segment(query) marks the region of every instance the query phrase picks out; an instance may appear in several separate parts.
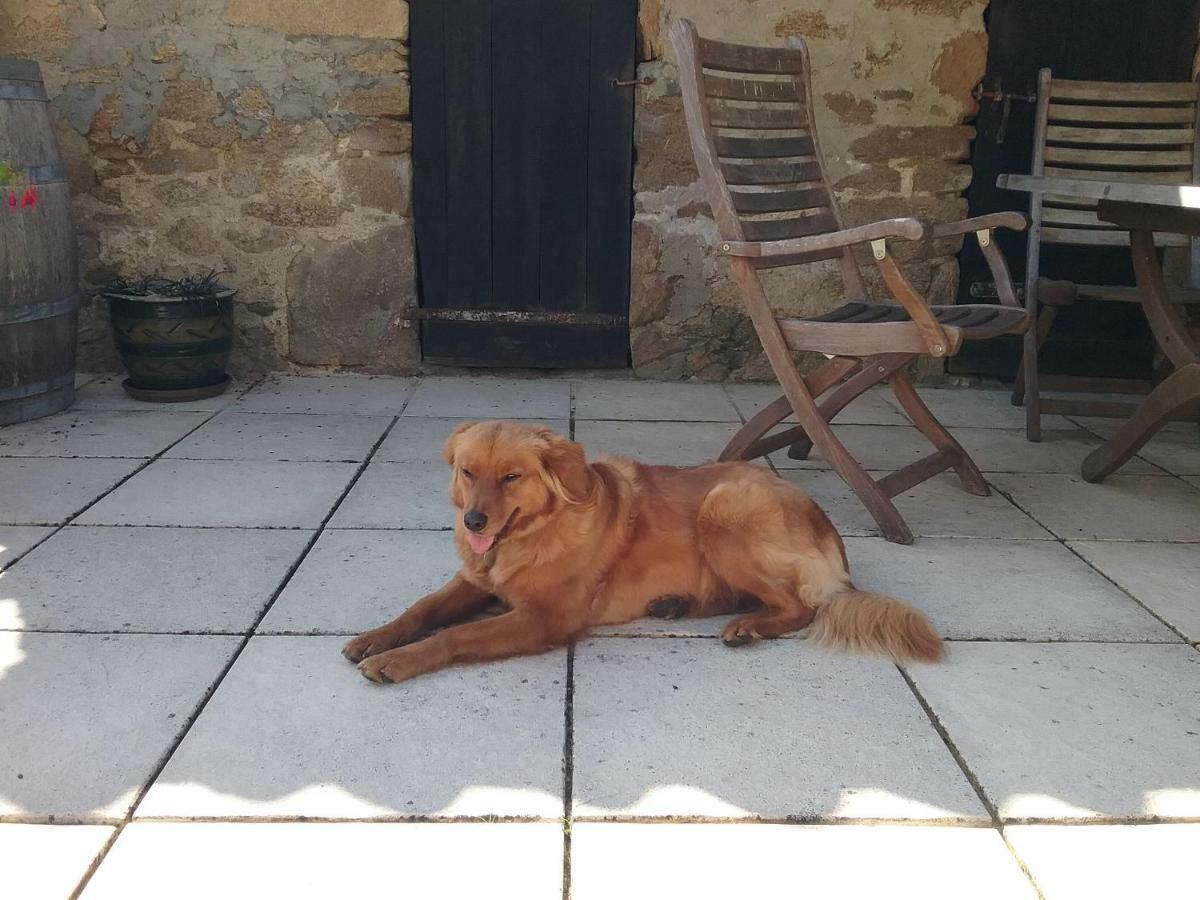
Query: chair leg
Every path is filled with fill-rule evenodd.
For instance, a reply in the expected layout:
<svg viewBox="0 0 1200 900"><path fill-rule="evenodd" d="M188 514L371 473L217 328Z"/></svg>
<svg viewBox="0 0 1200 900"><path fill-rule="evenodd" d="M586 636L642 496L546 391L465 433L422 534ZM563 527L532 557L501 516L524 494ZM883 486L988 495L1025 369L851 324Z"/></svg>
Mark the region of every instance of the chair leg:
<svg viewBox="0 0 1200 900"><path fill-rule="evenodd" d="M815 424L809 432L816 446L848 485L875 520L886 540L895 543L909 545L913 543L913 534L891 499L858 462L852 457L826 423L822 422L823 428Z"/></svg>
<svg viewBox="0 0 1200 900"><path fill-rule="evenodd" d="M729 461L753 458L744 454L763 436L787 417L791 412L791 406L786 397L781 397L762 409L743 425L731 439L718 457L718 461Z"/></svg>
<svg viewBox="0 0 1200 900"><path fill-rule="evenodd" d="M1041 438L1040 408L1041 402L1039 384L1038 361L1040 345L1037 333L1041 328L1035 327L1026 332L1023 339L1024 347L1022 362L1022 373L1024 377L1024 402L1026 410L1026 423L1027 439L1032 442L1039 442ZM1048 322L1054 322L1052 313ZM1041 315L1037 323L1041 325Z"/></svg>
<svg viewBox="0 0 1200 900"><path fill-rule="evenodd" d="M1043 307L1037 319L1036 330L1037 347L1039 351L1043 347L1057 315L1057 310L1053 307ZM1024 406L1025 392L1025 380L1024 353L1018 370L1014 384L1011 401L1014 406Z"/></svg>
<svg viewBox="0 0 1200 900"><path fill-rule="evenodd" d="M822 417L814 401L809 398L801 398L807 402L792 404L795 415L817 448L863 504L879 526L884 537L893 543L908 544L913 543L913 535L891 499L852 456Z"/></svg>
<svg viewBox="0 0 1200 900"><path fill-rule="evenodd" d="M907 365L913 357L909 354L889 354L863 359L861 371L846 380L828 397L818 404L819 413L826 422L832 422L843 409L872 387L884 380L894 371ZM811 439L806 435L792 444L788 452L789 458L799 460L807 459L813 445Z"/></svg>
<svg viewBox="0 0 1200 900"><path fill-rule="evenodd" d="M768 451L759 450L752 452L755 444L772 429L792 413L792 405L785 395L770 403L756 414L734 435L718 457L719 462L757 458ZM836 357L829 360L816 371L805 379L806 387L814 393L822 393L861 365L859 361L851 358Z"/></svg>
<svg viewBox="0 0 1200 900"><path fill-rule="evenodd" d="M1191 408L1200 409L1200 363L1193 363L1173 372L1149 395L1136 412L1107 442L1087 456L1082 465L1082 474L1085 480L1092 483L1099 483L1125 463L1176 413Z"/></svg>
<svg viewBox="0 0 1200 900"><path fill-rule="evenodd" d="M898 371L889 377L888 381L907 416L928 440L939 450L946 450L956 458L954 468L965 491L976 496L990 496L990 490L985 480L970 456L936 418L920 398L905 371Z"/></svg>

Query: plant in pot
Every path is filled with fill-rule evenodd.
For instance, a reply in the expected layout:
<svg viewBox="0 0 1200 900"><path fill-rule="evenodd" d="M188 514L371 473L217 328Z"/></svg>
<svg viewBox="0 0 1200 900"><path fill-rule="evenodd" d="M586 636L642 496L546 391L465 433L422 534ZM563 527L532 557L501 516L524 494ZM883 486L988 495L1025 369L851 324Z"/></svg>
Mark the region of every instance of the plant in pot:
<svg viewBox="0 0 1200 900"><path fill-rule="evenodd" d="M129 376L122 384L127 393L137 399L158 402L178 402L215 396L227 389L230 380L226 370L232 345L234 297L238 291L219 282L217 271L204 275L170 279L155 276L133 280L121 279L107 284L97 293L108 301L115 342Z"/></svg>

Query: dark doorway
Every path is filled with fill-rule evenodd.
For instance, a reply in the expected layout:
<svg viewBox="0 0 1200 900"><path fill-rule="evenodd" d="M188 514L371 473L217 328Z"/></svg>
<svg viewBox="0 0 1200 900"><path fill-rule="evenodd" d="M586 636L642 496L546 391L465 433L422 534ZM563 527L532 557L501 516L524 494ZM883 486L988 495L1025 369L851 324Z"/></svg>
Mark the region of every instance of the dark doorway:
<svg viewBox="0 0 1200 900"><path fill-rule="evenodd" d="M995 188L997 174L1030 172L1034 106L1024 98L1035 95L1038 70L1049 66L1058 78L1111 81L1184 81L1190 79L1200 23L1200 4L1195 0L991 0L987 16L989 55L983 90L1017 97L981 100L972 159L974 176L968 195L971 216L1002 210L1028 211L1027 196ZM1041 356L1041 369L1049 374L1147 379L1152 373L1154 344L1140 308L1132 304L1083 301L1061 313ZM1042 272L1046 277L1102 284L1134 284L1128 252L1120 248L1050 246L1042 250ZM968 344L950 366L951 372L1013 377L1020 357L1020 339L1004 339ZM991 291L991 277L978 248L968 241L959 257L961 273L958 303L981 302ZM1015 276L1023 278L1026 236L1001 233L999 240Z"/></svg>
<svg viewBox="0 0 1200 900"><path fill-rule="evenodd" d="M462 365L556 367L622 367L629 363L628 322L632 185L633 86L637 0L422 0L411 4L415 216L423 357L428 361Z"/></svg>

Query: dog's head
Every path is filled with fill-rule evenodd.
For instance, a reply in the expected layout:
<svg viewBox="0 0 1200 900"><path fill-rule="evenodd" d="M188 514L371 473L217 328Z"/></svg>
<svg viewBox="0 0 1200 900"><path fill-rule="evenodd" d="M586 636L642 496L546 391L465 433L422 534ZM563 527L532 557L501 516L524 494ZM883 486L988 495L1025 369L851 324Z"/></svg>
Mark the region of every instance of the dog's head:
<svg viewBox="0 0 1200 900"><path fill-rule="evenodd" d="M461 512L460 521L470 548L479 555L488 552L497 541L514 534L531 533L546 524L552 514L563 506L587 502L593 491L594 476L586 461L582 446L546 428L501 421L464 424L454 431L445 444L444 457L452 469L451 498Z"/></svg>

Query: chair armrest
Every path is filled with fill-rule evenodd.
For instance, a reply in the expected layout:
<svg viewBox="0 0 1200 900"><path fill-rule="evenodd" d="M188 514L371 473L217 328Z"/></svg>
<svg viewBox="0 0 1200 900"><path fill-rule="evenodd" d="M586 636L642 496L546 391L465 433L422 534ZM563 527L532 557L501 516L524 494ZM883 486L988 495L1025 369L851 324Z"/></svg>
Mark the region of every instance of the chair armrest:
<svg viewBox="0 0 1200 900"><path fill-rule="evenodd" d="M734 256L747 257L774 257L824 251L867 243L892 237L915 241L924 239L928 225L917 218L894 218L870 224L814 236L781 240L753 242L725 241L721 244L722 251Z"/></svg>
<svg viewBox="0 0 1200 900"><path fill-rule="evenodd" d="M966 219L954 222L937 224L930 229L928 236L934 239L998 228L1005 228L1017 231L1024 231L1028 226L1028 220L1026 216L1017 212L1001 212Z"/></svg>
<svg viewBox="0 0 1200 900"><path fill-rule="evenodd" d="M1003 228L1021 231L1027 228L1028 220L1025 215L1015 212L1003 212L970 218L955 222L936 225L930 230L930 237L934 239L974 232L981 251L988 265L994 280L998 296L1002 305L1014 308L1025 308L1017 298L1008 266L992 236L992 229Z"/></svg>

